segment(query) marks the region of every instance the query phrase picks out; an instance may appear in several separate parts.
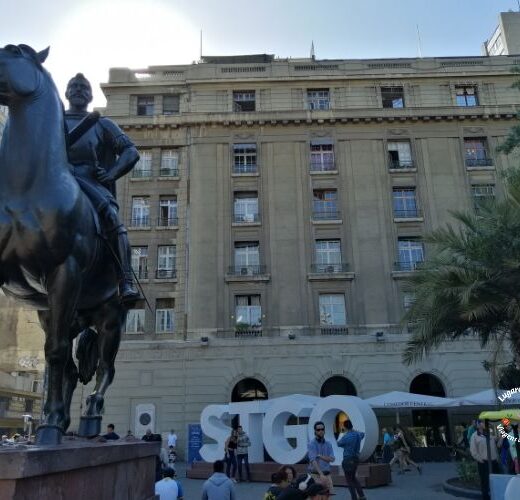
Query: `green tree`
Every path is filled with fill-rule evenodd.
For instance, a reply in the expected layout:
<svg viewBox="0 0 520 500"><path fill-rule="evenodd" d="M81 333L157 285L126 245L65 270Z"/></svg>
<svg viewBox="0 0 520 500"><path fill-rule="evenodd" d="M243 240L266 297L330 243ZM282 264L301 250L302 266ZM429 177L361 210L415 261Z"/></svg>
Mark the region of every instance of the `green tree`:
<svg viewBox="0 0 520 500"><path fill-rule="evenodd" d="M424 264L405 284L405 289L415 294L415 301L402 321L412 325L412 335L403 355L404 362L410 364L420 359L443 342L469 335L477 335L484 346L494 339L500 342L510 342L516 366L520 368L520 169L512 169L504 175L505 196L501 201L490 200L481 205L477 213L452 213L456 222L434 232L425 240L431 245L432 255Z"/></svg>

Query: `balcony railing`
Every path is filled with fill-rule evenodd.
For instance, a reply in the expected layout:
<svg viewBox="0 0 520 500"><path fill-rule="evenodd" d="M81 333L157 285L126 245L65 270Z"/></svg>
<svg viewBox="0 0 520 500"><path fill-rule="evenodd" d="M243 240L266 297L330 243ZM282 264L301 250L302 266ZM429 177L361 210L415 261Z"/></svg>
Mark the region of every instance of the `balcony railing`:
<svg viewBox="0 0 520 500"><path fill-rule="evenodd" d="M325 325L321 325L320 327L320 331L321 335L347 335L348 333L348 328L347 326Z"/></svg>
<svg viewBox="0 0 520 500"><path fill-rule="evenodd" d="M139 269L134 271L138 279L148 279L148 270L146 269Z"/></svg>
<svg viewBox="0 0 520 500"><path fill-rule="evenodd" d="M334 171L336 168L334 159L329 161L311 161L310 170L312 172L319 172Z"/></svg>
<svg viewBox="0 0 520 500"><path fill-rule="evenodd" d="M415 168L414 162L411 160L390 160L389 163L389 169L411 169Z"/></svg>
<svg viewBox="0 0 520 500"><path fill-rule="evenodd" d="M250 223L259 222L260 218L258 213L254 214L234 214L233 222L236 223L245 223L243 224Z"/></svg>
<svg viewBox="0 0 520 500"><path fill-rule="evenodd" d="M152 170L150 169L145 170L141 169L133 169L132 172L132 178L150 178L152 175Z"/></svg>
<svg viewBox="0 0 520 500"><path fill-rule="evenodd" d="M130 222L129 226L133 228L146 228L150 227L150 221L149 217L142 217L138 218L134 218L130 220Z"/></svg>
<svg viewBox="0 0 520 500"><path fill-rule="evenodd" d="M178 177L179 175L179 171L177 168L163 167L159 169L159 176L162 177Z"/></svg>
<svg viewBox="0 0 520 500"><path fill-rule="evenodd" d="M250 165L238 164L234 164L233 167L233 173L236 174L242 174L257 173L258 169L257 164Z"/></svg>
<svg viewBox="0 0 520 500"><path fill-rule="evenodd" d="M228 274L232 275L243 276L251 276L262 275L266 273L266 266L262 265L244 265L242 266L230 266L228 270Z"/></svg>
<svg viewBox="0 0 520 500"><path fill-rule="evenodd" d="M158 227L169 227L178 226L178 218L176 217L168 217L170 218L164 217L159 217L157 223Z"/></svg>
<svg viewBox="0 0 520 500"><path fill-rule="evenodd" d="M262 328L251 325L252 326L244 327L236 327L235 330L235 338L245 338L258 337L262 337Z"/></svg>
<svg viewBox="0 0 520 500"><path fill-rule="evenodd" d="M421 211L417 208L409 208L411 209L406 209L398 210L394 209L394 217L397 218L417 218L422 217L422 215Z"/></svg>
<svg viewBox="0 0 520 500"><path fill-rule="evenodd" d="M156 279L172 279L176 278L176 269L157 269L156 272Z"/></svg>
<svg viewBox="0 0 520 500"><path fill-rule="evenodd" d="M480 167L493 166L494 164L493 159L491 158L483 158L475 159L471 158L467 158L466 157L465 162L466 167Z"/></svg>
<svg viewBox="0 0 520 500"><path fill-rule="evenodd" d="M321 210L317 211L313 211L313 212L312 216L313 220L340 220L340 212L336 210Z"/></svg>
<svg viewBox="0 0 520 500"><path fill-rule="evenodd" d="M398 261L394 262L394 270L397 271L414 271L420 267L423 263L422 259L421 261Z"/></svg>
<svg viewBox="0 0 520 500"><path fill-rule="evenodd" d="M323 273L328 274L348 272L349 266L347 263L335 263L331 264L330 263L326 264L311 264L311 273Z"/></svg>

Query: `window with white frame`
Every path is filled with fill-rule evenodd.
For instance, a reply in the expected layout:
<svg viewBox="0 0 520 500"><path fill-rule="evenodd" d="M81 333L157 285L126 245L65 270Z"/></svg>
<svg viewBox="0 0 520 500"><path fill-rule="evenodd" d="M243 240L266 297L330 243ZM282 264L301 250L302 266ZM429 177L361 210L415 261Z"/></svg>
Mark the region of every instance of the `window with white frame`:
<svg viewBox="0 0 520 500"><path fill-rule="evenodd" d="M244 173L257 173L257 149L256 144L233 144L233 173L243 174Z"/></svg>
<svg viewBox="0 0 520 500"><path fill-rule="evenodd" d="M132 178L142 178L151 177L152 173L152 151L139 151L140 159L136 164L132 171Z"/></svg>
<svg viewBox="0 0 520 500"><path fill-rule="evenodd" d="M140 279L148 279L148 246L131 246L131 265L134 272L138 277Z"/></svg>
<svg viewBox="0 0 520 500"><path fill-rule="evenodd" d="M152 116L154 113L154 95L142 95L137 97L137 116Z"/></svg>
<svg viewBox="0 0 520 500"><path fill-rule="evenodd" d="M178 176L178 171L179 155L178 151L174 150L162 150L161 157L160 176L169 176L173 177Z"/></svg>
<svg viewBox="0 0 520 500"><path fill-rule="evenodd" d="M409 140L405 140L401 141L388 141L387 145L387 149L389 158L389 169L414 168L412 157L411 145Z"/></svg>
<svg viewBox="0 0 520 500"><path fill-rule="evenodd" d="M471 193L472 195L474 208L477 213L481 211L482 205L483 205L495 199L495 188L494 184L475 184L471 186Z"/></svg>
<svg viewBox="0 0 520 500"><path fill-rule="evenodd" d="M169 227L178 225L177 206L177 196L170 196L168 197L161 197L159 201L159 226L164 227Z"/></svg>
<svg viewBox="0 0 520 500"><path fill-rule="evenodd" d="M137 303L135 307L128 310L126 319L125 328L125 333L144 333L145 329L145 312L144 305Z"/></svg>
<svg viewBox="0 0 520 500"><path fill-rule="evenodd" d="M343 326L347 324L346 316L345 299L344 294L319 294L319 301L320 324L324 326Z"/></svg>
<svg viewBox="0 0 520 500"><path fill-rule="evenodd" d="M259 242L236 242L234 250L235 250L234 260L236 273L251 274L249 273L257 274L258 272L260 262L259 253Z"/></svg>
<svg viewBox="0 0 520 500"><path fill-rule="evenodd" d="M338 197L336 189L313 189L313 219L332 219L334 220L339 219L338 204Z"/></svg>
<svg viewBox="0 0 520 500"><path fill-rule="evenodd" d="M398 270L408 271L415 270L418 264L422 263L424 260L424 246L422 241L418 238L413 238L403 237L398 239L398 251L399 257L398 266Z"/></svg>
<svg viewBox="0 0 520 500"><path fill-rule="evenodd" d="M157 278L175 278L176 268L176 245L158 245L157 264Z"/></svg>
<svg viewBox="0 0 520 500"><path fill-rule="evenodd" d="M479 106L477 92L477 87L474 85L457 85L455 88L456 98L456 102L457 106L467 107Z"/></svg>
<svg viewBox="0 0 520 500"><path fill-rule="evenodd" d="M335 169L334 146L332 142L311 141L310 149L311 171L314 172L331 171Z"/></svg>
<svg viewBox="0 0 520 500"><path fill-rule="evenodd" d="M260 299L260 295L237 295L235 298L235 325L247 325L253 327L261 327L261 319L262 315Z"/></svg>
<svg viewBox="0 0 520 500"><path fill-rule="evenodd" d="M341 252L341 242L338 238L337 240L315 240L315 246L316 272L336 272L340 271L342 261Z"/></svg>
<svg viewBox="0 0 520 500"><path fill-rule="evenodd" d="M179 108L180 100L179 95L163 95L163 115L170 115L179 113Z"/></svg>
<svg viewBox="0 0 520 500"><path fill-rule="evenodd" d="M393 187L393 205L394 217L399 218L413 218L418 217L418 212L415 187Z"/></svg>
<svg viewBox="0 0 520 500"><path fill-rule="evenodd" d="M383 108L405 108L404 90L402 86L393 86L391 87L381 87L381 91L382 103Z"/></svg>
<svg viewBox="0 0 520 500"><path fill-rule="evenodd" d="M156 299L156 333L173 333L175 330L175 318L174 299Z"/></svg>
<svg viewBox="0 0 520 500"><path fill-rule="evenodd" d="M329 89L307 89L307 102L309 110L328 110L330 107L330 94Z"/></svg>
<svg viewBox="0 0 520 500"><path fill-rule="evenodd" d="M131 226L136 227L146 227L150 225L150 212L149 197L132 197L132 217Z"/></svg>
<svg viewBox="0 0 520 500"><path fill-rule="evenodd" d="M256 98L254 90L243 90L239 91L233 91L233 110L236 112L250 112L255 111L256 107Z"/></svg>
<svg viewBox="0 0 520 500"><path fill-rule="evenodd" d="M247 223L259 221L258 202L258 196L257 192L234 192L234 222L239 223Z"/></svg>

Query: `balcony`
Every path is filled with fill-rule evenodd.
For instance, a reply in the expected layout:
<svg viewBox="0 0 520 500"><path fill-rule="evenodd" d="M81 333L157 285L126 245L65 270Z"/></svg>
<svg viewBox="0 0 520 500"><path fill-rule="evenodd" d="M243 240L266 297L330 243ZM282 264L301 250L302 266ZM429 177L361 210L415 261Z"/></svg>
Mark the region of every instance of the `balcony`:
<svg viewBox="0 0 520 500"><path fill-rule="evenodd" d="M139 280L144 280L148 279L148 269L139 269L134 271L135 274Z"/></svg>
<svg viewBox="0 0 520 500"><path fill-rule="evenodd" d="M179 175L179 170L176 168L165 167L161 167L159 171L159 176L162 177L178 177Z"/></svg>
<svg viewBox="0 0 520 500"><path fill-rule="evenodd" d="M163 228L174 227L178 226L178 218L176 217L159 217L157 221L157 225L159 228Z"/></svg>
<svg viewBox="0 0 520 500"><path fill-rule="evenodd" d="M231 266L228 268L228 272L225 277L225 282L239 282L248 281L267 282L270 280L270 276L267 272L265 265L241 265L239 266Z"/></svg>
<svg viewBox="0 0 520 500"><path fill-rule="evenodd" d="M242 174L257 174L258 172L257 164L246 165L242 164L234 164L232 169L232 173L235 174L241 175Z"/></svg>
<svg viewBox="0 0 520 500"><path fill-rule="evenodd" d="M329 274L346 273L349 269L349 264L345 263L329 263L325 264L311 264L311 273Z"/></svg>
<svg viewBox="0 0 520 500"><path fill-rule="evenodd" d="M394 271L399 272L409 272L417 270L423 263L422 259L421 261L417 260L418 261L400 261L394 262Z"/></svg>
<svg viewBox="0 0 520 500"><path fill-rule="evenodd" d="M144 217L136 218L134 218L130 220L129 227L133 229L150 229L150 220L148 216Z"/></svg>
<svg viewBox="0 0 520 500"><path fill-rule="evenodd" d="M465 161L465 166L469 168L482 167L493 167L494 163L493 159L491 158L477 158L479 159L471 158L466 158Z"/></svg>
<svg viewBox="0 0 520 500"><path fill-rule="evenodd" d="M336 170L335 161L333 160L329 160L331 161L311 161L310 170L311 173L320 172L335 172Z"/></svg>
<svg viewBox="0 0 520 500"><path fill-rule="evenodd" d="M234 214L233 221L234 224L249 224L258 223L260 222L260 218L258 213L254 214Z"/></svg>
<svg viewBox="0 0 520 500"><path fill-rule="evenodd" d="M176 269L157 269L156 272L155 278L158 279L167 279L171 280L172 279L176 279Z"/></svg>
<svg viewBox="0 0 520 500"><path fill-rule="evenodd" d="M339 211L335 210L320 210L316 211L313 211L312 216L312 220L315 221L337 221L341 220L341 215Z"/></svg>
<svg viewBox="0 0 520 500"><path fill-rule="evenodd" d="M235 338L245 338L262 337L262 328L259 326L251 325L235 326L234 334Z"/></svg>
<svg viewBox="0 0 520 500"><path fill-rule="evenodd" d="M321 335L331 336L344 335L348 335L348 327L343 325L321 325L319 330Z"/></svg>
<svg viewBox="0 0 520 500"><path fill-rule="evenodd" d="M414 162L411 160L390 160L388 166L389 170L409 170L414 169L416 168Z"/></svg>
<svg viewBox="0 0 520 500"><path fill-rule="evenodd" d="M421 219L422 221L422 213L420 209L416 208L411 208L409 209L396 210L395 208L393 212L394 220L411 219Z"/></svg>
<svg viewBox="0 0 520 500"><path fill-rule="evenodd" d="M132 179L142 179L151 178L152 176L152 170L150 169L142 170L144 169L133 169L132 172Z"/></svg>

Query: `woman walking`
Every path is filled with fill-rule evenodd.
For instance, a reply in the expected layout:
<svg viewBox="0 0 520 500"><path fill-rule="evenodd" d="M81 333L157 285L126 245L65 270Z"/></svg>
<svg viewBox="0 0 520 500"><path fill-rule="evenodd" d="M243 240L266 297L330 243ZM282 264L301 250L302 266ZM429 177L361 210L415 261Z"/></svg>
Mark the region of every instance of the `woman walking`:
<svg viewBox="0 0 520 500"><path fill-rule="evenodd" d="M226 441L225 445L226 453L226 475L230 478L236 483L237 460L236 453L238 441L238 431L234 429L231 434Z"/></svg>

